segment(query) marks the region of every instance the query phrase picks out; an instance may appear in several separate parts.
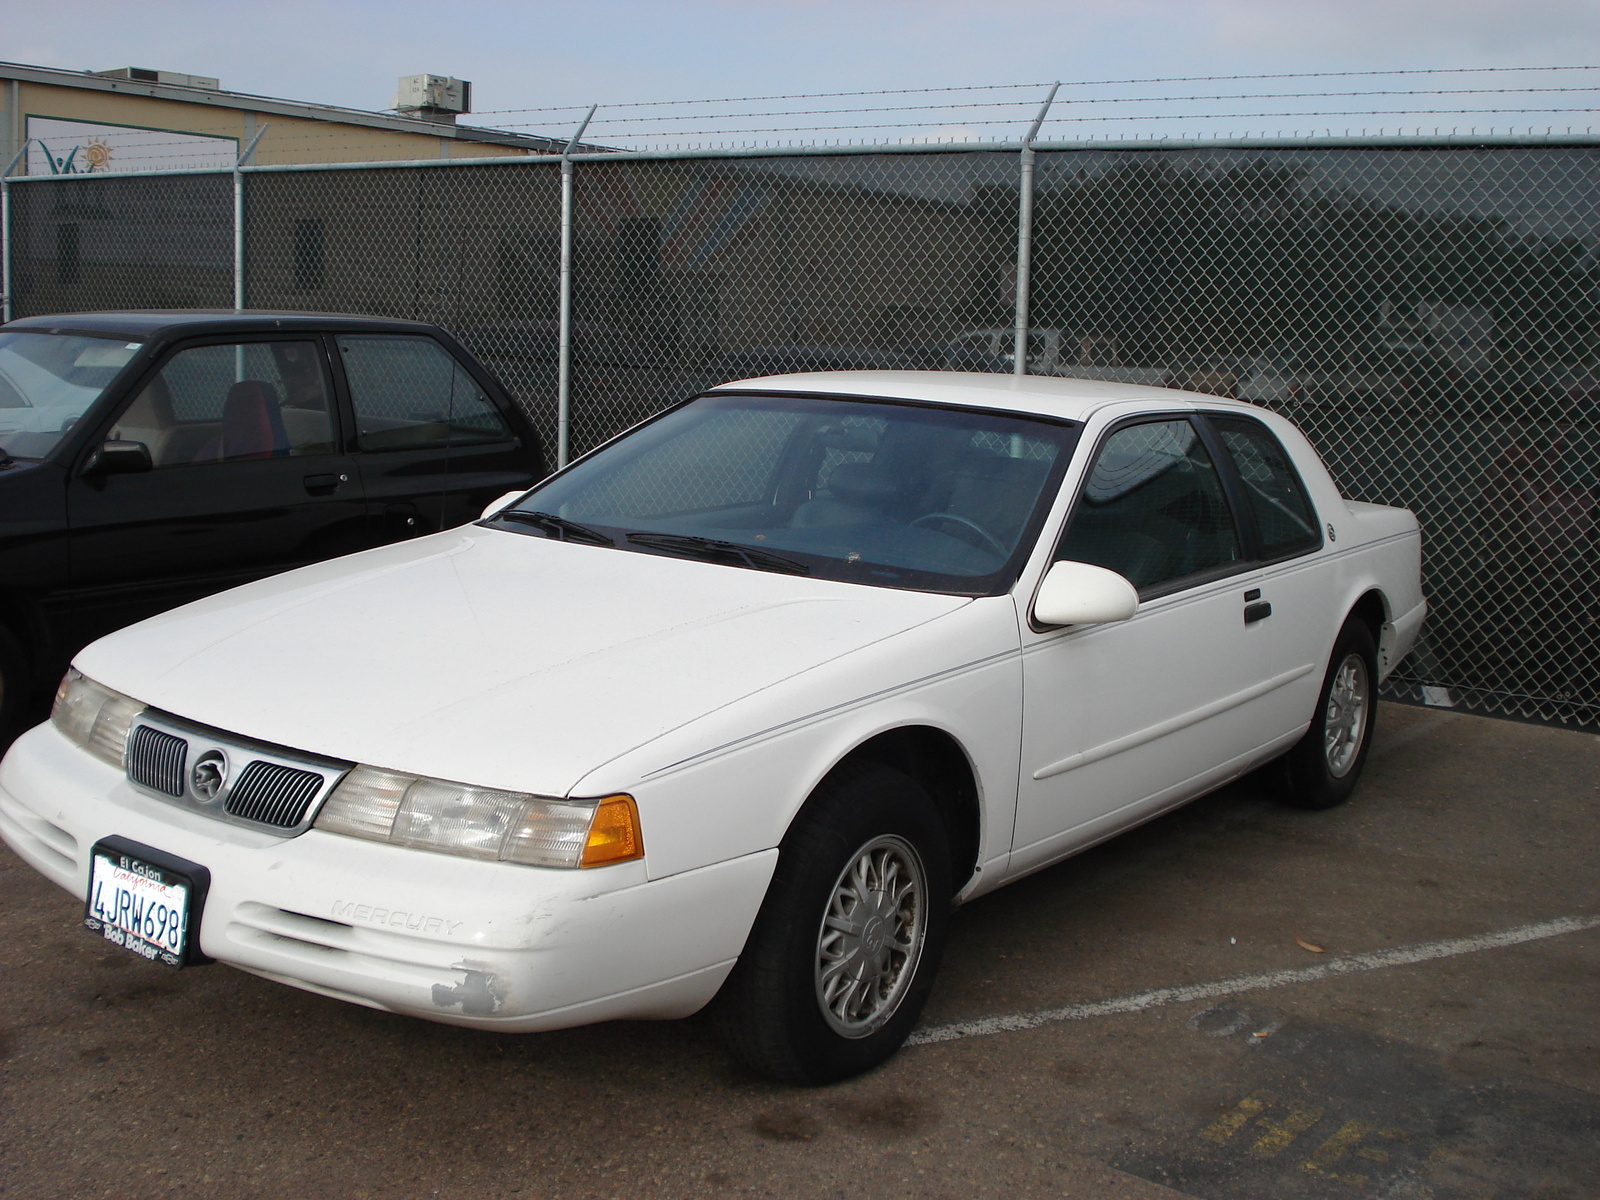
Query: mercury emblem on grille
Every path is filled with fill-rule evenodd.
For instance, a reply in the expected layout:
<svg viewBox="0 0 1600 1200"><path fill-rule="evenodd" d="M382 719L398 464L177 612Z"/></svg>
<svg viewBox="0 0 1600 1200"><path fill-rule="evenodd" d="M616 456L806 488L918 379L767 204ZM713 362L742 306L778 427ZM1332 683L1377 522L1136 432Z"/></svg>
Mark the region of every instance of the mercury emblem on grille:
<svg viewBox="0 0 1600 1200"><path fill-rule="evenodd" d="M195 796L203 801L210 801L215 799L222 788L227 776L227 759L222 751L214 749L202 755L195 763L190 774L190 785Z"/></svg>

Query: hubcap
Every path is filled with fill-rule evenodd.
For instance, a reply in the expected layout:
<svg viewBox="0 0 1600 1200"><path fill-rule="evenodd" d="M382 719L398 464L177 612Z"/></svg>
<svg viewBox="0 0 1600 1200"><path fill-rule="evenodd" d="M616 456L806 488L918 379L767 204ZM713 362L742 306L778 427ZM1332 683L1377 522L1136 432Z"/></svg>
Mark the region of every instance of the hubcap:
<svg viewBox="0 0 1600 1200"><path fill-rule="evenodd" d="M866 1037L887 1022L899 1006L914 977L925 937L927 892L925 869L914 847L899 837L885 834L862 847L835 882L819 932L815 966L815 991L825 1019L836 1032L850 1038Z"/></svg>
<svg viewBox="0 0 1600 1200"><path fill-rule="evenodd" d="M1340 665L1329 692L1325 724L1325 758L1329 774L1335 778L1342 778L1352 769L1364 738L1370 707L1370 688L1366 661L1360 654L1350 653Z"/></svg>

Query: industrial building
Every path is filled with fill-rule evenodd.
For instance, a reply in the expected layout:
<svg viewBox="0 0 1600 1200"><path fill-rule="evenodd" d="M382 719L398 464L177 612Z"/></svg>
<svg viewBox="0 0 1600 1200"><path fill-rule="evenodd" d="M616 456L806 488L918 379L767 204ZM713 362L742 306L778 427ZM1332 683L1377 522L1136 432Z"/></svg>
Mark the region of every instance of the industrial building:
<svg viewBox="0 0 1600 1200"><path fill-rule="evenodd" d="M250 161L259 165L523 156L563 149L566 141L473 127L457 121L470 109L470 83L438 75L403 76L392 112L368 111L225 91L215 78L133 67L89 72L0 62L0 167L10 163L11 176L229 167L254 143Z"/></svg>

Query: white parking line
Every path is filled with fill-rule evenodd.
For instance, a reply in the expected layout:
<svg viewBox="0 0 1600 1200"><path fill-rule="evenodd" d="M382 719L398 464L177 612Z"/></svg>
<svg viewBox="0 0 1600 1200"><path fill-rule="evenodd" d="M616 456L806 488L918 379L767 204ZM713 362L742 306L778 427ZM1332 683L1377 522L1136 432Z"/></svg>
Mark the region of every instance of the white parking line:
<svg viewBox="0 0 1600 1200"><path fill-rule="evenodd" d="M983 1018L921 1028L912 1033L907 1044L928 1044L1037 1028L1047 1024L1142 1011L1153 1008L1320 980L1346 974L1407 965L1545 939L1600 926L1600 916L1573 916L1522 926L1499 932L1351 955L1300 968L1285 969L1206 983L1161 988L1123 997L1030 1012Z"/></svg>

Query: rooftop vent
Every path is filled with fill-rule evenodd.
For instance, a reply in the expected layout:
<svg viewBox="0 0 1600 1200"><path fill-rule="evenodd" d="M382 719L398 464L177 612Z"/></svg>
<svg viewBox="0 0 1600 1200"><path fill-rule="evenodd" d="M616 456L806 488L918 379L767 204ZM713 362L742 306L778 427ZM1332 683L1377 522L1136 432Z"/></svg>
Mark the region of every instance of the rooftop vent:
<svg viewBox="0 0 1600 1200"><path fill-rule="evenodd" d="M135 67L124 67L112 69L88 72L93 75L106 78L123 79L141 83L170 85L209 90L219 90L219 80L215 78Z"/></svg>
<svg viewBox="0 0 1600 1200"><path fill-rule="evenodd" d="M427 74L416 74L399 77L397 92L392 106L401 116L453 124L458 114L470 112L471 82L450 77Z"/></svg>

